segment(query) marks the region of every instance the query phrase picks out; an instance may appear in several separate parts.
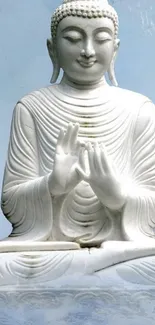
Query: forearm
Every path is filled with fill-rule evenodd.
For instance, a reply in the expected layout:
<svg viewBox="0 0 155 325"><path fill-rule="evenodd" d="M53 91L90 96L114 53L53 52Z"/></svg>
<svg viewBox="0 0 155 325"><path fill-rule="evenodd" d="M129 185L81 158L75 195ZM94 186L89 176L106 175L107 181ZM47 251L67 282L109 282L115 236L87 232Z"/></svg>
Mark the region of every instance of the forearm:
<svg viewBox="0 0 155 325"><path fill-rule="evenodd" d="M128 193L127 200L126 204L123 210L122 221L122 227L125 239L127 240L138 241L143 241L145 242L151 239L151 238L155 238L155 193L154 191L135 187L137 188L133 188L133 191L129 191Z"/></svg>
<svg viewBox="0 0 155 325"><path fill-rule="evenodd" d="M47 237L52 225L51 219L52 215L52 202L48 187L48 175L46 176L37 178L33 180L25 181L22 183L11 186L11 183L6 183L3 188L2 201L2 209L4 214L13 225L13 236L21 237L23 240L27 239L42 240Z"/></svg>

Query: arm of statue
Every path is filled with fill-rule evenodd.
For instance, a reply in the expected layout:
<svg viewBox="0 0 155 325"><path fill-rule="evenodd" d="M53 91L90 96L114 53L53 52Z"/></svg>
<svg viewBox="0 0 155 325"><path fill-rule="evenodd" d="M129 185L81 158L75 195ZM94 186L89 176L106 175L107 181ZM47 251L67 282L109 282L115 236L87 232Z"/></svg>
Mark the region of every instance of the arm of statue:
<svg viewBox="0 0 155 325"><path fill-rule="evenodd" d="M96 195L102 203L105 206L113 210L118 210L122 208L126 201L126 197L119 179L116 169L110 160L110 157L108 157L105 146L102 144L95 143L93 148L91 143L87 143L86 149L88 154L89 168L90 171L88 175L81 167L77 167L77 171L84 180L89 183L93 190Z"/></svg>
<svg viewBox="0 0 155 325"><path fill-rule="evenodd" d="M142 242L143 243L153 241L153 247L155 244L155 173L155 107L153 103L147 100L144 105L140 109L135 128L135 131L133 137L133 143L131 153L131 167L130 174L127 178L124 185L126 186L127 197L127 201L123 211L122 220L122 228L124 236L127 240Z"/></svg>
<svg viewBox="0 0 155 325"><path fill-rule="evenodd" d="M30 112L22 103L18 103L14 111L12 122L9 147L8 152L8 157L5 170L2 193L2 209L4 214L13 225L13 231L11 235L11 239L17 240L30 240L37 241L47 240L51 235L53 219L53 208L51 195L59 195L67 193L75 187L80 180L79 176L75 170L76 163L78 159L80 150L80 144L77 139L79 126L75 125L69 124L66 134L61 130L56 149L53 170L49 173L43 176L40 175L40 159L38 147L37 134L35 124ZM53 164L53 159L50 155L49 157L52 166Z"/></svg>
<svg viewBox="0 0 155 325"><path fill-rule="evenodd" d="M81 165L80 162L79 157L81 157L80 151L82 152L81 142L77 140L79 128L79 124L75 124L75 126L71 123L69 123L66 133L62 130L60 132L57 143L56 148L54 160L53 170L49 177L49 189L52 196L57 196L68 193L75 188L77 184L82 180L76 170L77 164Z"/></svg>
<svg viewBox="0 0 155 325"><path fill-rule="evenodd" d="M111 209L122 209L122 231L125 239L128 240L140 242L151 242L155 246L155 162L155 107L152 103L148 101L141 108L135 125L135 129L131 151L130 162L131 167L128 175L123 175L123 178L118 176L117 173L108 156L104 147L97 144L93 149L89 143L87 148L89 160L90 174L88 175L80 167L76 169L80 174L91 186L97 196L104 205Z"/></svg>
<svg viewBox="0 0 155 325"><path fill-rule="evenodd" d="M49 175L40 176L39 163L39 156L36 129L33 119L29 111L20 101L16 106L14 112L12 122L9 147L8 150L8 155L5 170L2 193L2 209L4 214L13 225L13 231L11 235L11 240L31 240L35 241L42 240L47 240L50 236L51 233L53 216L52 215L52 201L48 186L48 179Z"/></svg>

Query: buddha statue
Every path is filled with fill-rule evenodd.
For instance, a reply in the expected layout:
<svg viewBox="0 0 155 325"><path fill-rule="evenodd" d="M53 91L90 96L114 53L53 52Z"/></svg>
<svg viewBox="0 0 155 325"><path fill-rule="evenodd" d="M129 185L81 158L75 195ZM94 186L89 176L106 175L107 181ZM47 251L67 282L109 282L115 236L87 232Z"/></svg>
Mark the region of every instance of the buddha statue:
<svg viewBox="0 0 155 325"><path fill-rule="evenodd" d="M51 38L47 40L47 44L49 55L53 63L53 73L50 86L33 92L21 99L14 109L11 129L10 140L3 184L2 199L2 209L4 214L12 224L13 228L12 234L3 243L3 249L8 241L13 245L27 243L33 247L46 242L51 247L67 249L78 249L96 247L104 248L108 242L117 247L127 245L131 247L146 247L155 253L155 165L154 161L155 153L155 108L153 103L145 96L118 87L115 72L115 61L120 42L118 38L118 16L113 7L109 5L107 0L64 0L62 5L57 8L52 17L51 28ZM62 69L63 75L61 82L56 83ZM109 82L105 81L108 76Z"/></svg>

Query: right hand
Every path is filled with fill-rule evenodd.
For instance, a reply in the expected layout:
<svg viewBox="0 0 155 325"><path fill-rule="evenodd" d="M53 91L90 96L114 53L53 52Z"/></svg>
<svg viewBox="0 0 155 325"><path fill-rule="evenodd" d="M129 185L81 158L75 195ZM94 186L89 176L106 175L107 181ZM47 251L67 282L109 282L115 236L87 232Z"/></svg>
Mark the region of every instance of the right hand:
<svg viewBox="0 0 155 325"><path fill-rule="evenodd" d="M54 196L65 194L70 192L81 180L81 178L76 170L77 164L81 165L79 158L80 156L81 158L80 151L84 149L81 147L81 143L76 139L78 138L79 124L75 124L75 126L71 123L69 123L65 135L63 130L61 128L59 135L56 147L53 170L49 178L49 187L50 193Z"/></svg>

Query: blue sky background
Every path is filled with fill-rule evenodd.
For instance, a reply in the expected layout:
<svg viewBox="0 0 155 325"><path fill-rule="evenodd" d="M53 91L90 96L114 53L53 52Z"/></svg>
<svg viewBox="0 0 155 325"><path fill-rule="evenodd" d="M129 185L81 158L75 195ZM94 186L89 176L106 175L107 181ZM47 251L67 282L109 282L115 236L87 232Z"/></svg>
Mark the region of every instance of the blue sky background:
<svg viewBox="0 0 155 325"><path fill-rule="evenodd" d="M0 163L0 184L2 183L3 173L6 158L12 112L17 100L31 91L49 84L52 71L52 66L46 48L46 38L50 36L50 18L53 11L60 3L60 0L0 0L0 107L1 111L0 128L0 152L1 156ZM120 87L130 89L144 94L149 97L155 102L155 4L155 0L111 0L110 3L114 5L119 15L120 21L120 29L119 36L121 40L121 44L116 64L116 74ZM11 226L1 212L0 215L0 237L1 239L8 235L11 230Z"/></svg>

